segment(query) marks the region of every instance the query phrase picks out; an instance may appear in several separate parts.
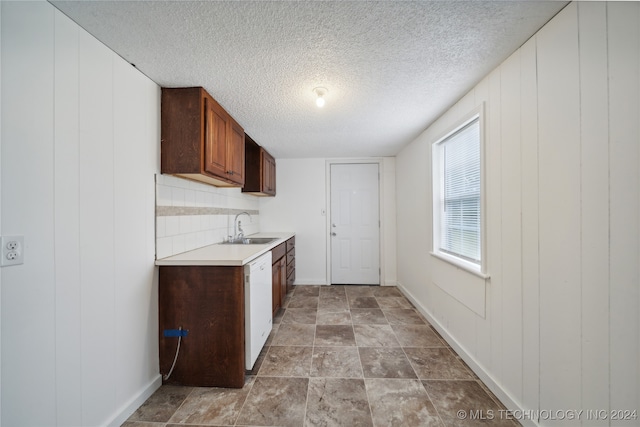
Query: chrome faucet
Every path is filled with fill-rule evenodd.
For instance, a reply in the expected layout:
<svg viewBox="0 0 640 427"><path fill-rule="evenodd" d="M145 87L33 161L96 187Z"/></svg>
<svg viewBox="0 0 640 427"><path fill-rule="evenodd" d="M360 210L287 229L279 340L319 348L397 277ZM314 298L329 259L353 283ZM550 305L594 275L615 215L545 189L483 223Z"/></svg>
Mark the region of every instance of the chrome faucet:
<svg viewBox="0 0 640 427"><path fill-rule="evenodd" d="M241 221L238 220L238 217L243 214L247 215L251 222L251 216L248 212L244 211L239 213L235 216L234 223L234 233L233 240L236 240L240 239L244 237L244 233L241 226Z"/></svg>

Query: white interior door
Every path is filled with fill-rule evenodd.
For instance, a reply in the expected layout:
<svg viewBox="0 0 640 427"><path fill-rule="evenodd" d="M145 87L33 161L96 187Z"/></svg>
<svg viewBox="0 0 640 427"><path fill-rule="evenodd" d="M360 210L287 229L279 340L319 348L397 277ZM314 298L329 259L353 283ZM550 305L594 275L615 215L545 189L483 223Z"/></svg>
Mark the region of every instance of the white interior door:
<svg viewBox="0 0 640 427"><path fill-rule="evenodd" d="M331 284L380 284L380 255L379 188L379 179L378 164L332 164L330 173L331 223Z"/></svg>

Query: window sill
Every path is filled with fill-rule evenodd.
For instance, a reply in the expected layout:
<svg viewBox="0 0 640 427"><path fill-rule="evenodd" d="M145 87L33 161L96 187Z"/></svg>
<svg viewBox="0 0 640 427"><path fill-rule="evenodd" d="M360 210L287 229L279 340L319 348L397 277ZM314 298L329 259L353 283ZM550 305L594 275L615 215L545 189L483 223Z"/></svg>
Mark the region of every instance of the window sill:
<svg viewBox="0 0 640 427"><path fill-rule="evenodd" d="M472 266L471 263L467 263L454 257L445 255L445 254L434 252L429 252L432 256L455 266L456 267L466 271L476 276L485 280L490 278L489 274L485 274L480 271Z"/></svg>

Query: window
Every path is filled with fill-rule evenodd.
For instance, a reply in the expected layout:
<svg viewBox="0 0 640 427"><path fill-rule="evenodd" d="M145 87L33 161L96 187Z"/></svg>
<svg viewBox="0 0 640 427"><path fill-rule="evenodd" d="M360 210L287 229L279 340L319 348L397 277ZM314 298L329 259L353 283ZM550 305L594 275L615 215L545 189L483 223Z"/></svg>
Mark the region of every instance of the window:
<svg viewBox="0 0 640 427"><path fill-rule="evenodd" d="M433 236L433 253L449 261L476 272L482 273L483 238L482 215L482 157L480 112L476 113L433 145Z"/></svg>

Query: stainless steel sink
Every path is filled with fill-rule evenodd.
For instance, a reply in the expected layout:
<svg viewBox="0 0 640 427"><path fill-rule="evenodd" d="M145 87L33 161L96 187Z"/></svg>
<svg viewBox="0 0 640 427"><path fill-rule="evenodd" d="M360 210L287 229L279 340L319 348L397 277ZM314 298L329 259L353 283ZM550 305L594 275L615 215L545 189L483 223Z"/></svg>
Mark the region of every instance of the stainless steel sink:
<svg viewBox="0 0 640 427"><path fill-rule="evenodd" d="M223 242L220 244L242 244L246 245L255 244L267 244L277 240L277 238L263 237L248 237L246 238L236 239Z"/></svg>

